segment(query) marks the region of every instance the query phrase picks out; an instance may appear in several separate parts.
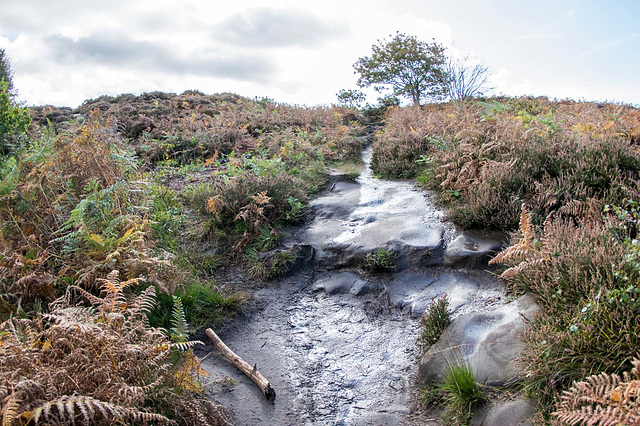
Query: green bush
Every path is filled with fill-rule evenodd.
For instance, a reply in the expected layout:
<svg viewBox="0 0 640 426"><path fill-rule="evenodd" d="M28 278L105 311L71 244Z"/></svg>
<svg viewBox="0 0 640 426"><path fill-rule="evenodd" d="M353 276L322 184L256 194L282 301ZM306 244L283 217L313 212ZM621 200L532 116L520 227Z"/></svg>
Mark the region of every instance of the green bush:
<svg viewBox="0 0 640 426"><path fill-rule="evenodd" d="M31 119L27 108L18 106L9 90L11 85L2 78L0 81L0 154L6 154L16 149L17 145L24 136L31 123Z"/></svg>

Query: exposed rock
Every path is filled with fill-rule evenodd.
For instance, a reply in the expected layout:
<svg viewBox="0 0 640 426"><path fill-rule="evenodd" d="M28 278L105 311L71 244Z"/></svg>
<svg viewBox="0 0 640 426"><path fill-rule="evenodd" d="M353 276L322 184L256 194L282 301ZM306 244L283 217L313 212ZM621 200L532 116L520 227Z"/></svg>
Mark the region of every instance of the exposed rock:
<svg viewBox="0 0 640 426"><path fill-rule="evenodd" d="M472 305L476 302L486 306L487 300L499 298L503 291L501 286L497 280L464 271L434 271L430 273L413 273L405 272L394 275L392 282L387 285L389 293L389 301L393 306L402 307L408 306L412 316L419 317L428 309L432 301L446 294L449 300L449 312L455 312L462 309L467 305Z"/></svg>
<svg viewBox="0 0 640 426"><path fill-rule="evenodd" d="M502 249L504 245L505 235L501 233L479 233L465 232L449 243L444 254L444 264L448 266L464 268L473 268L484 267L492 257Z"/></svg>
<svg viewBox="0 0 640 426"><path fill-rule="evenodd" d="M438 382L443 380L448 363L454 363L463 360L469 363L478 382L494 386L508 386L521 380L521 373L515 361L525 347L519 338L526 327L526 320L531 320L538 308L531 295L526 295L489 313L471 313L458 318L445 331L438 342L422 357L419 367L419 381L426 383Z"/></svg>
<svg viewBox="0 0 640 426"><path fill-rule="evenodd" d="M535 409L533 402L528 399L518 399L493 406L476 414L470 423L470 426L530 426L531 423L529 419L533 416Z"/></svg>
<svg viewBox="0 0 640 426"><path fill-rule="evenodd" d="M317 281L314 286L314 290L319 291L324 291L328 294L344 294L349 293L357 296L369 293L376 293L383 289L380 284L368 282L360 278L357 274L350 272L341 272L339 273L333 273L323 277Z"/></svg>

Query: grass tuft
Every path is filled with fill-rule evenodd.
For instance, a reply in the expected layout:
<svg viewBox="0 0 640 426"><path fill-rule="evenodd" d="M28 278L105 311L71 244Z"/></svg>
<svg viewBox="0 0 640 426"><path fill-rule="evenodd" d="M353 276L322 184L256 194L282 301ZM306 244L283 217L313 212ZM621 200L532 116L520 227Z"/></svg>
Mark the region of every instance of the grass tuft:
<svg viewBox="0 0 640 426"><path fill-rule="evenodd" d="M444 331L451 323L450 316L448 310L448 300L446 294L441 297L432 301L429 310L424 313L421 319L421 332L419 344L423 352L427 350L431 346L436 343Z"/></svg>

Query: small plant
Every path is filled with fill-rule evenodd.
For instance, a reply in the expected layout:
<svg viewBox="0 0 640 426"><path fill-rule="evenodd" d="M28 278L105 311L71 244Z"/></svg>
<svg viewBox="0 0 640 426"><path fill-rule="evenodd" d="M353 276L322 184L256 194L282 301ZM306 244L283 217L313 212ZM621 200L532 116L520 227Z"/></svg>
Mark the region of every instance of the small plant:
<svg viewBox="0 0 640 426"><path fill-rule="evenodd" d="M441 297L432 301L429 310L424 313L421 319L421 333L419 342L419 346L425 351L431 346L436 343L444 331L451 323L450 316L448 310L448 300L446 294Z"/></svg>
<svg viewBox="0 0 640 426"><path fill-rule="evenodd" d="M374 272L380 272L393 270L395 268L393 260L397 255L393 252L381 247L377 249L377 251L371 253L367 253L363 258L362 266L366 270Z"/></svg>
<svg viewBox="0 0 640 426"><path fill-rule="evenodd" d="M287 201L289 205L290 209L284 212L283 218L285 222L292 223L299 223L303 221L305 217L304 205L301 201L294 197L290 196Z"/></svg>
<svg viewBox="0 0 640 426"><path fill-rule="evenodd" d="M421 400L424 405L429 407L436 406L442 403L443 399L443 394L438 386L425 385L420 391L420 396Z"/></svg>
<svg viewBox="0 0 640 426"><path fill-rule="evenodd" d="M295 260L294 255L288 250L279 250L265 256L260 256L256 251L250 251L248 257L250 264L247 272L251 277L261 281L267 281L282 276L288 272Z"/></svg>
<svg viewBox="0 0 640 426"><path fill-rule="evenodd" d="M470 420L472 413L472 405L483 400L483 394L478 384L475 380L472 370L469 364L465 362L459 362L448 366L444 381L440 386L447 407L447 411L454 417L458 424L465 424Z"/></svg>

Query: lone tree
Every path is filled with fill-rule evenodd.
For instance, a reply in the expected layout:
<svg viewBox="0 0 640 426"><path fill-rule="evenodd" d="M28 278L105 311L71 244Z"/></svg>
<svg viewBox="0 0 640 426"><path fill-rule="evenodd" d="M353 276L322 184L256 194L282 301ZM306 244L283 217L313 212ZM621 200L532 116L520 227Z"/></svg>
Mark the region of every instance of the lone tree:
<svg viewBox="0 0 640 426"><path fill-rule="evenodd" d="M370 57L361 57L354 65L355 72L361 74L357 82L359 87L368 87L373 85L376 91L381 91L390 86L394 95L411 99L414 105L420 105L420 101L424 99L439 100L446 96L448 79L445 68L446 63L445 48L436 42L426 43L414 37L398 32L391 40L378 40L378 44L372 46L372 53Z"/></svg>
<svg viewBox="0 0 640 426"><path fill-rule="evenodd" d="M488 85L488 79L491 73L488 67L480 63L472 63L468 56L458 59L450 58L446 65L447 76L448 76L447 92L448 97L454 102L467 100L477 96L481 96L491 89Z"/></svg>

